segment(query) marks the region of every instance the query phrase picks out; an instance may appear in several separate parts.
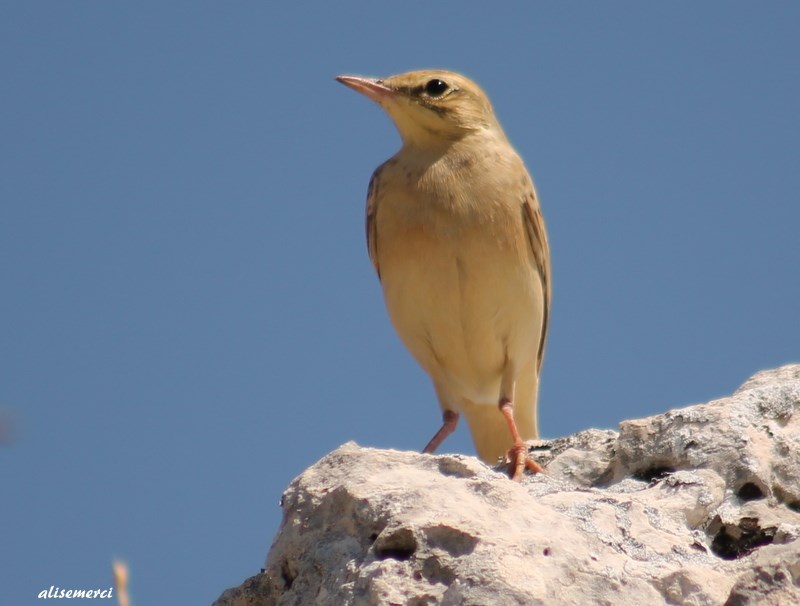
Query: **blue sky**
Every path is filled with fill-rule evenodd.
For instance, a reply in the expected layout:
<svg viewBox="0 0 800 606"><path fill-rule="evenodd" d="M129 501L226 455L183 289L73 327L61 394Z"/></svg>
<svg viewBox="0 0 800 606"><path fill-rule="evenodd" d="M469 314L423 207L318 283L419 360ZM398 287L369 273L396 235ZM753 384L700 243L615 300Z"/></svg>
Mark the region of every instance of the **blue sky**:
<svg viewBox="0 0 800 606"><path fill-rule="evenodd" d="M485 3L336 3L325 8L289 3L194 3L5 2L0 5L0 318L0 416L10 435L0 447L0 585L5 603L30 604L48 587L108 587L114 556L129 562L133 604L209 604L224 590L258 571L279 523L281 490L303 469L348 439L379 448L420 449L439 426L439 413L431 387L392 331L363 240L363 206L369 174L400 145L394 127L378 107L332 80L338 74L387 75L416 68L443 67L469 74L489 93L503 126L535 177L554 255L552 324L542 380L540 426L549 438L726 395L757 370L800 360L800 203L800 77L800 5L793 3L512 3L489 9ZM465 426L444 444L443 452L473 452Z"/></svg>

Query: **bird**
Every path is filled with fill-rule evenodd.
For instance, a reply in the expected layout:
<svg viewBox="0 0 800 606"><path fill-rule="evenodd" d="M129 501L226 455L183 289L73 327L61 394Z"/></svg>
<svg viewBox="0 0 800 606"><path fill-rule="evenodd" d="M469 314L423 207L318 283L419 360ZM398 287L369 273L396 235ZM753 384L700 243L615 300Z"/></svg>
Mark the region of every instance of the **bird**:
<svg viewBox="0 0 800 606"><path fill-rule="evenodd" d="M476 83L459 73L443 70L417 70L382 78L342 75L335 79L377 103L391 117L403 143L397 153L375 169L367 187L366 232L369 257L379 278L389 318L404 345L431 379L442 414L442 425L422 451L432 454L455 429L462 414L466 418L478 456L487 464L507 463L511 479L520 480L527 471L542 472L541 466L530 457L524 441L538 438L537 400L551 304L551 269L549 245L535 185L521 157L512 146L497 119L489 98Z"/></svg>

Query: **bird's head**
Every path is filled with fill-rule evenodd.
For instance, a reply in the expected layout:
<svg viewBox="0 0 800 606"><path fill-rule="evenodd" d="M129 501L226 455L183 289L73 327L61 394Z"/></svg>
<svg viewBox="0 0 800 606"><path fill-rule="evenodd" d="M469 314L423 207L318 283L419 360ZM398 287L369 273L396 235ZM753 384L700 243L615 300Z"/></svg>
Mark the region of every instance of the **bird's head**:
<svg viewBox="0 0 800 606"><path fill-rule="evenodd" d="M457 73L440 70L423 70L404 73L385 78L373 78L345 75L335 78L340 82L374 100L390 115L406 145L429 146L448 143L460 139L470 133L483 130L500 130L488 97L474 82Z"/></svg>

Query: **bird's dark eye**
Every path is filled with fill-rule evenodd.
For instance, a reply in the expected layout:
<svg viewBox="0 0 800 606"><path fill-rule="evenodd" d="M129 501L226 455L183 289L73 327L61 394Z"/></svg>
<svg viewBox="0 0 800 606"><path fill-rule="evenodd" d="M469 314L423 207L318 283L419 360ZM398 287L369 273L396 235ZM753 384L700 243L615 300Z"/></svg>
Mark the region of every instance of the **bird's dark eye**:
<svg viewBox="0 0 800 606"><path fill-rule="evenodd" d="M438 97L444 94L449 88L448 84L441 80L437 79L432 79L426 83L425 87L425 91L429 96L434 97Z"/></svg>

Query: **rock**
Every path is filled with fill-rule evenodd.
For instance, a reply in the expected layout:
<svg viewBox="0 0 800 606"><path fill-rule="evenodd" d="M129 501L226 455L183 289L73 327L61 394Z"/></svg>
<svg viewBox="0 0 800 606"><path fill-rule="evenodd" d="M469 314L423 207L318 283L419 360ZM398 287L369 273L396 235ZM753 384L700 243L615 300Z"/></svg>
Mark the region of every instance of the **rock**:
<svg viewBox="0 0 800 606"><path fill-rule="evenodd" d="M800 397L800 364L758 373L730 397L620 424L620 432L591 430L555 440L530 442L531 450L548 473L528 476L520 484L469 456L432 455L362 448L351 441L330 453L294 480L282 496L283 522L266 560L265 572L222 594L215 606L400 605L510 605L661 604L703 606L800 603Z"/></svg>

